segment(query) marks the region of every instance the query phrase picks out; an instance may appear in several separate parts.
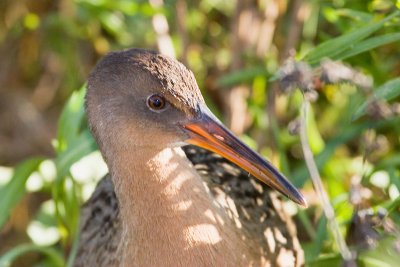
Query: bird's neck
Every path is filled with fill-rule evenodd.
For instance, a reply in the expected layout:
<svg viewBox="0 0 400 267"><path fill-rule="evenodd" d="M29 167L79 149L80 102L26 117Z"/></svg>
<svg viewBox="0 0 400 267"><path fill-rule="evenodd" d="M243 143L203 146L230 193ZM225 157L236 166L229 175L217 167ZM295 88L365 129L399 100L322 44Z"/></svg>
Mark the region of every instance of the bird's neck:
<svg viewBox="0 0 400 267"><path fill-rule="evenodd" d="M121 246L122 254L121 265L132 265L132 261L139 266L237 266L246 256L248 245L241 242L240 237L235 228L224 213L216 204L205 185L180 148L168 148L157 152L140 148L140 154L130 153L122 156L111 168L117 196L119 201L123 230Z"/></svg>

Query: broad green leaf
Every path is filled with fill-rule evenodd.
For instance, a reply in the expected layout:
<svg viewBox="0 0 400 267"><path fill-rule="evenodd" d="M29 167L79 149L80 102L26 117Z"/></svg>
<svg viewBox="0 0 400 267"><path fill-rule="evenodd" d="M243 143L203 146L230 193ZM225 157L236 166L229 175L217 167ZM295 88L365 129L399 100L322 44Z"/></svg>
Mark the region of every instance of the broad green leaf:
<svg viewBox="0 0 400 267"><path fill-rule="evenodd" d="M400 33L389 33L391 34L387 34L370 38L355 45L348 50L347 50L340 54L334 57L335 60L342 60L362 53L373 49L393 42L400 41Z"/></svg>
<svg viewBox="0 0 400 267"><path fill-rule="evenodd" d="M303 60L307 62L312 65L316 64L322 59L326 57L332 58L355 45L360 41L364 39L381 28L384 24L396 16L400 15L400 11L396 11L387 17L381 20L376 22L374 21L358 29L335 38L322 43L316 47L304 56Z"/></svg>
<svg viewBox="0 0 400 267"><path fill-rule="evenodd" d="M43 160L42 158L32 158L24 161L17 166L11 180L4 186L0 188L0 229L9 217L10 213L14 207L23 196L25 192L25 184L30 175L35 171L36 171L39 165Z"/></svg>
<svg viewBox="0 0 400 267"><path fill-rule="evenodd" d="M85 129L79 136L77 139L73 140L73 142L69 145L65 151L64 151L56 158L55 162L57 170L57 179L60 179L64 177L68 174L69 170L73 163L74 163L83 157L94 151L97 147L95 142L93 138L88 129Z"/></svg>
<svg viewBox="0 0 400 267"><path fill-rule="evenodd" d="M400 78L397 78L390 80L376 89L374 92L374 95L370 99L365 102L358 108L353 117L353 120L355 120L362 116L364 114L367 107L372 101L377 100L389 101L399 96L400 94Z"/></svg>
<svg viewBox="0 0 400 267"><path fill-rule="evenodd" d="M86 91L86 87L84 85L82 88L74 92L73 93L64 107L59 120L58 125L58 134L57 138L58 144L56 149L58 153L59 153L66 149L69 143L73 142L78 136L81 129L82 123L85 116L84 103L84 99Z"/></svg>
<svg viewBox="0 0 400 267"><path fill-rule="evenodd" d="M49 247L44 247L33 244L23 244L15 247L10 250L0 257L0 267L8 267L12 265L13 261L24 254L31 252L38 252L46 255L50 260L52 264L52 266L57 267L63 267L64 265L64 260L62 254L58 251L53 248Z"/></svg>

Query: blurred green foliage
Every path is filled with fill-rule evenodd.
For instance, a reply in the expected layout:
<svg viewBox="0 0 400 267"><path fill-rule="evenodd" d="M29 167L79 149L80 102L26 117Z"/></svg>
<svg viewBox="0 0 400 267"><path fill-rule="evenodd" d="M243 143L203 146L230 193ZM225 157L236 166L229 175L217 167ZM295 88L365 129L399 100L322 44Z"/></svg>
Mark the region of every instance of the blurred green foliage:
<svg viewBox="0 0 400 267"><path fill-rule="evenodd" d="M279 74L288 52L295 51L294 59L310 64L312 74L317 78L325 58L343 61L352 69L373 79L373 88L362 88L350 78L333 83L322 83L315 88L318 96L307 119L309 140L325 185L336 212L336 218L352 250L356 252L359 266L394 266L400 258L394 242L400 242L400 121L399 117L400 73L400 27L399 2L380 0L358 1L269 1L252 3L258 14L269 11L268 4L277 8L277 19L272 21L273 38L264 52L257 52L256 44L249 41L250 36L236 31L232 24L238 23L239 2L202 0L193 2L167 0L160 8L146 1L64 0L53 4L45 1L5 3L0 28L0 43L5 47L18 43L15 55L20 67L17 78L36 84L43 72L53 70L61 80L54 103L65 103L58 122L58 134L53 141L54 155L47 157L26 159L14 168L12 176L0 171L0 227L6 227L11 214L20 200L30 194L42 194L46 196L29 220L26 231L30 239L29 243L16 245L0 257L0 266L10 266L17 257L28 252L40 253L33 266L70 266L76 247L80 207L94 189L96 182L107 172L87 127L83 105L85 89L73 90L80 88L97 59L109 51L131 47L156 48L157 35L152 24L153 15L163 14L171 27L169 33L178 57L192 69L209 105L223 118L230 118L226 111L228 94L238 85L248 88L246 102L248 119L242 136L244 140L278 165L296 185L303 188L311 203L310 209L297 211L298 226L307 266L339 266L341 260L311 186L297 136L289 134L287 125L298 116L303 97L301 91L277 94ZM303 17L301 23L292 18L295 8ZM371 235L371 244L354 234ZM288 50L285 45L294 34L296 40ZM297 35L290 30L297 25L300 29ZM361 218L360 211L369 211L368 215ZM294 2L301 3L301 8L295 6Z"/></svg>

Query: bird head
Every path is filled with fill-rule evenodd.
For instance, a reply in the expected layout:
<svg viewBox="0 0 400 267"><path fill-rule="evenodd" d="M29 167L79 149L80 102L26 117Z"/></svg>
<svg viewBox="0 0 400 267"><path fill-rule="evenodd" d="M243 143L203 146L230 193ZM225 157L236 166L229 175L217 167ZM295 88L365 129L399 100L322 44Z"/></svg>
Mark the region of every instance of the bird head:
<svg viewBox="0 0 400 267"><path fill-rule="evenodd" d="M155 52L141 49L132 49L119 52L113 52L107 55L99 62L89 78L86 99L86 108L90 127L106 160L122 150L131 150L131 153L140 153L140 149L145 147L160 151L165 148L192 144L219 154L236 164L263 182L302 206L306 206L306 201L299 191L270 163L242 142L217 119L207 107L195 80L193 73L182 64L173 59Z"/></svg>

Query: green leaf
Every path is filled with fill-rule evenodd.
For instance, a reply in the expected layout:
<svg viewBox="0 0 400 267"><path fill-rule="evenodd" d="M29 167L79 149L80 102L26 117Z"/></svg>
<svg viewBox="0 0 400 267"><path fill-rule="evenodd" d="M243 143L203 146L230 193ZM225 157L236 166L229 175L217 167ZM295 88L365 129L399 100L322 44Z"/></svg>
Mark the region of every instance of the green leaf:
<svg viewBox="0 0 400 267"><path fill-rule="evenodd" d="M77 139L73 140L73 142L68 146L66 150L61 153L56 159L55 162L57 170L57 179L61 179L67 175L72 164L79 160L83 157L87 155L97 149L96 143L88 129L85 129L79 136Z"/></svg>
<svg viewBox="0 0 400 267"><path fill-rule="evenodd" d="M387 34L374 37L361 42L349 49L338 55L333 58L336 60L342 60L362 53L387 44L398 41L400 40L400 33L389 33L391 34Z"/></svg>
<svg viewBox="0 0 400 267"><path fill-rule="evenodd" d="M396 11L387 17L377 22L372 22L351 32L345 34L335 38L322 43L316 47L304 56L303 60L307 62L312 65L318 64L320 60L326 57L333 58L340 53L346 50L351 48L359 42L378 30L388 21L400 14L400 11Z"/></svg>
<svg viewBox="0 0 400 267"><path fill-rule="evenodd" d="M15 247L0 257L0 267L7 267L11 266L13 261L24 254L31 252L38 252L44 254L51 260L52 266L57 267L63 267L64 265L64 261L63 257L60 252L50 247L44 247L33 244L23 244Z"/></svg>
<svg viewBox="0 0 400 267"><path fill-rule="evenodd" d="M365 102L358 108L353 117L353 121L364 115L366 109L369 104L373 101L378 100L389 101L399 96L400 94L400 78L397 78L390 80L376 89L373 96Z"/></svg>
<svg viewBox="0 0 400 267"><path fill-rule="evenodd" d="M61 114L58 124L58 134L57 138L58 144L56 149L58 153L66 149L69 143L73 142L78 136L80 132L83 121L85 117L84 103L84 99L86 91L86 87L84 85L82 88L72 94L65 106Z"/></svg>
<svg viewBox="0 0 400 267"><path fill-rule="evenodd" d="M0 229L8 218L10 213L14 207L23 196L25 192L25 184L30 175L35 171L36 171L39 165L43 160L42 158L33 158L24 161L17 166L15 170L14 174L12 178L5 186L0 188Z"/></svg>

